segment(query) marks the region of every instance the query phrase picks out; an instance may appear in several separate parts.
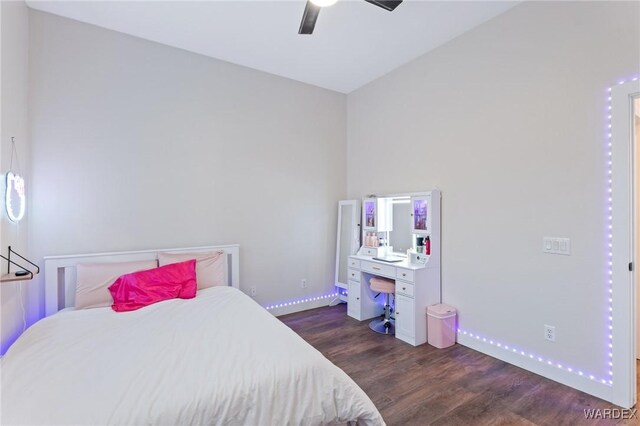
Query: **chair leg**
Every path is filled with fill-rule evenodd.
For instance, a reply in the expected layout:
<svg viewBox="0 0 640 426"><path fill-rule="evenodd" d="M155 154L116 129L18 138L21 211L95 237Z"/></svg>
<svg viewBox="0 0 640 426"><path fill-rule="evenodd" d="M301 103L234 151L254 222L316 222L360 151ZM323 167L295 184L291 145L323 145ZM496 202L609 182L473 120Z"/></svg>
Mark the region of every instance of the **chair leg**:
<svg viewBox="0 0 640 426"><path fill-rule="evenodd" d="M391 313L390 300L389 293L385 293L385 301L383 313L380 316L381 319L386 321L390 319L391 318L390 313Z"/></svg>
<svg viewBox="0 0 640 426"><path fill-rule="evenodd" d="M395 320L394 314L395 310L395 293L393 296L393 305L390 304L390 319Z"/></svg>
<svg viewBox="0 0 640 426"><path fill-rule="evenodd" d="M391 309L390 302L388 293L387 295L384 310L384 318L387 322L390 319L391 315Z"/></svg>
<svg viewBox="0 0 640 426"><path fill-rule="evenodd" d="M381 319L375 319L370 322L369 326L372 330L382 334L395 335L395 321L391 316L390 293L386 293L384 309L384 313Z"/></svg>

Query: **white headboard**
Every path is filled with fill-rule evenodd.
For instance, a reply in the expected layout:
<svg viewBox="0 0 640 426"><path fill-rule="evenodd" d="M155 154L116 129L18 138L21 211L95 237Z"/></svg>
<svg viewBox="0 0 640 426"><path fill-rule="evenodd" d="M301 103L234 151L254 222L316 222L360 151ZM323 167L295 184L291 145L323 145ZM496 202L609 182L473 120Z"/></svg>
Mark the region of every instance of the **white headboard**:
<svg viewBox="0 0 640 426"><path fill-rule="evenodd" d="M74 306L76 285L76 265L83 263L116 262L124 262L157 259L160 252L196 252L216 250L225 252L227 261L226 266L226 277L228 285L239 289L239 244L232 245L163 249L122 252L102 253L59 256L48 256L44 258L45 284L45 315L49 316L64 308Z"/></svg>

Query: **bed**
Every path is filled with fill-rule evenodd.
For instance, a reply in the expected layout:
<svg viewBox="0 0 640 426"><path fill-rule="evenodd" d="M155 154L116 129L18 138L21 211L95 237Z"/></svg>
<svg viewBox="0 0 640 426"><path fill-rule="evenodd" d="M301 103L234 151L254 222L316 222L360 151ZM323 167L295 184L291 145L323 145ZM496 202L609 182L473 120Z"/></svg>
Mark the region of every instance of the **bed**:
<svg viewBox="0 0 640 426"><path fill-rule="evenodd" d="M64 424L87 425L111 424L126 425L238 424L261 425L357 423L367 425L384 425L382 417L366 394L342 371L296 334L238 289L238 246L222 246L229 259L228 285L200 290L194 299L174 299L160 302L132 312L117 313L109 308L74 310L64 296L73 282L73 266L86 260L87 256L49 258L45 261L47 312L52 314L30 327L12 346L1 360L2 424ZM153 255L154 251L93 255L91 259L130 259Z"/></svg>

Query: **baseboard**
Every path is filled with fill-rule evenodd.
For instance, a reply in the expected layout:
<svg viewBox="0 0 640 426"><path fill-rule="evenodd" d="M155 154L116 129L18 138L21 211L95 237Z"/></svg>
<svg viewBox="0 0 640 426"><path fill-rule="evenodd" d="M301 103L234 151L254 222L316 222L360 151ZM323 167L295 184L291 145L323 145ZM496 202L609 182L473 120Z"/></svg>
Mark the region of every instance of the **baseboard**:
<svg viewBox="0 0 640 426"><path fill-rule="evenodd" d="M555 365L549 365L548 362L540 362L535 356L532 358L527 354L523 355L519 351L513 352L512 348L507 349L503 346L499 347L467 335L458 334L457 342L460 344L490 356L496 358L544 377L613 403L613 392L611 386L589 378L587 375L580 376L577 372L571 372L559 368Z"/></svg>

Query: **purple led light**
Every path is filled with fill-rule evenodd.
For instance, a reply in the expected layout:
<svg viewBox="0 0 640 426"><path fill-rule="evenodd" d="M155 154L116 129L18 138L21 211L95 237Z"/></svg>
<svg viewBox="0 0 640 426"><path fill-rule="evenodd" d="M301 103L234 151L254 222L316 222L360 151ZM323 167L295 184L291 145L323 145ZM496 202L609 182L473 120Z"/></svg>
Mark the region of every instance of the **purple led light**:
<svg viewBox="0 0 640 426"><path fill-rule="evenodd" d="M548 366L554 367L560 370L579 375L584 377L584 373L581 371L576 372L573 368L543 357L535 355L532 353L526 352L515 347L503 344L503 343L488 339L472 332L459 328L458 332L463 335L467 335L471 337L475 337L475 339L499 348L504 350L507 352L517 354L529 359L537 359L537 361ZM587 376L592 380L608 385L612 384L611 380L600 379L591 374Z"/></svg>
<svg viewBox="0 0 640 426"><path fill-rule="evenodd" d="M291 306L302 303L307 303L313 301L331 298L337 297L339 293L333 293L325 295L314 297L315 298L299 299L288 302L283 302L283 303L265 306L265 310L270 310L283 307Z"/></svg>

